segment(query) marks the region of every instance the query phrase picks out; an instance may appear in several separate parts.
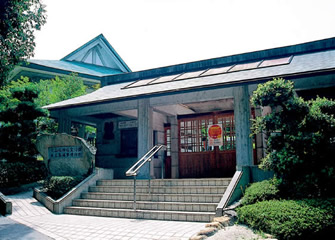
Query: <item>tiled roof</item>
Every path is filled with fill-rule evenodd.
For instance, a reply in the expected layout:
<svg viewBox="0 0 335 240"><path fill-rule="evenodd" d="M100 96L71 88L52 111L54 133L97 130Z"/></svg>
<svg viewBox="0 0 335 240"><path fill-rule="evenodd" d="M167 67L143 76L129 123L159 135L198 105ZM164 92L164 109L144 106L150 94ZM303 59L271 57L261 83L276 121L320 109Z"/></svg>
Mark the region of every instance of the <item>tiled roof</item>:
<svg viewBox="0 0 335 240"><path fill-rule="evenodd" d="M156 84L151 84L134 87L126 87L136 82L135 81L119 83L106 86L92 93L82 96L46 106L49 109L54 109L103 102L149 95L198 89L205 87L219 87L230 86L233 84L249 84L257 81L269 79L273 77L282 77L309 73L321 71L335 70L335 50L324 51L297 55L292 57L291 62L288 64L268 66L253 68L240 71L225 72L220 74L190 78L176 81L160 82ZM157 77L150 79L146 82L154 81Z"/></svg>

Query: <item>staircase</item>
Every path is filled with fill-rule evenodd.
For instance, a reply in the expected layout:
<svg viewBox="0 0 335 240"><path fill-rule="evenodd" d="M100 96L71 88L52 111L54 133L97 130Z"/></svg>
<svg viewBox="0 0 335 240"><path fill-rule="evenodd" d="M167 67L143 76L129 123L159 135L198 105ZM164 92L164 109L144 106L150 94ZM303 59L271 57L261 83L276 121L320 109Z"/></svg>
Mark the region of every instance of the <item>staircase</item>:
<svg viewBox="0 0 335 240"><path fill-rule="evenodd" d="M88 192L83 192L80 199L73 200L73 206L64 208L64 213L69 214L110 217L142 219L187 221L204 222L210 222L215 215L216 207L224 193L231 179L229 178L214 178L209 179L159 179L151 180L151 192L149 195L148 180L137 180L136 189L136 210L133 209L133 180L98 180L95 186L90 187Z"/></svg>

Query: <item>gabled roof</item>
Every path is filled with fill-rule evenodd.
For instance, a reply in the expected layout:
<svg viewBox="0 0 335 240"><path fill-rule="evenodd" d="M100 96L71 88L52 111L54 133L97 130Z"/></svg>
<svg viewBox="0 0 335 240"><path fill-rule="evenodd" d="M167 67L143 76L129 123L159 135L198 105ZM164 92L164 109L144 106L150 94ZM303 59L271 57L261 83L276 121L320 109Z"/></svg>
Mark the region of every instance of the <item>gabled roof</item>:
<svg viewBox="0 0 335 240"><path fill-rule="evenodd" d="M131 72L130 68L126 64L102 34L101 34L96 37L80 47L60 60L63 61L83 63L100 66L110 68L124 72Z"/></svg>
<svg viewBox="0 0 335 240"><path fill-rule="evenodd" d="M14 80L20 78L22 75L27 76L33 80L48 79L57 76L67 75L74 72L83 78L85 84L91 85L92 84L101 83L102 77L131 72L130 68L126 64L117 53L102 34L101 34L80 47L60 60L44 60L30 59L25 63L15 68L11 73L10 80Z"/></svg>

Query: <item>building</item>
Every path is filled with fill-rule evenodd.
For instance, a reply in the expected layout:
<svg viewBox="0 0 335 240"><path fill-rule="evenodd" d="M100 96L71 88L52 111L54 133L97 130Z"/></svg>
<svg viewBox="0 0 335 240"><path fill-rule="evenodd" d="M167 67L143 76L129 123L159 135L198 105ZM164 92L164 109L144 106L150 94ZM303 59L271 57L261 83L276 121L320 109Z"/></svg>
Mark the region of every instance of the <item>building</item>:
<svg viewBox="0 0 335 240"><path fill-rule="evenodd" d="M96 166L103 168L114 168L114 178L125 178L125 172L138 158L142 156L154 145L159 143L168 145L165 153L161 152L155 157L149 170L149 164L140 171L139 177L171 178L232 177L236 169L256 164L264 153L264 138L260 135L254 139L250 139L250 118L256 115L264 114L267 109L250 108L249 97L259 84L279 76L294 82L297 94L308 99L317 95L335 98L335 38L322 40L277 48L234 55L142 71L133 72L118 58L118 72L89 74L102 82L102 88L89 94L46 106L52 117L58 119L61 132L71 132L71 122L75 122L97 126L97 147ZM215 124L222 124L223 140L220 146L209 146L207 128ZM87 61L80 49L66 57L64 62L85 68ZM36 64L36 69L41 70L40 66ZM94 52L94 47L89 51ZM88 71L92 70L89 66Z"/></svg>
<svg viewBox="0 0 335 240"><path fill-rule="evenodd" d="M24 64L16 67L11 74L10 79L15 80L23 76L27 76L33 81L38 81L41 79L51 79L57 76L65 76L75 72L82 78L85 85L89 86L99 84L102 77L111 75L131 72L130 68L125 63L106 39L101 33L100 35L91 40L66 56L59 60L40 60L30 59Z"/></svg>

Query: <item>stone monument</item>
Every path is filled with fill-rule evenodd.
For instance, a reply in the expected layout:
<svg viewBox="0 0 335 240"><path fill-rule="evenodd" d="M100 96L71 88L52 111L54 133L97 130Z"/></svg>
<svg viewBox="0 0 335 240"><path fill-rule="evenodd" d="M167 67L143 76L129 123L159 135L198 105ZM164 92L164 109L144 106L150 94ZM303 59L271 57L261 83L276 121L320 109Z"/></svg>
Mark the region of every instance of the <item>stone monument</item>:
<svg viewBox="0 0 335 240"><path fill-rule="evenodd" d="M53 176L83 176L90 172L95 165L95 148L86 143L84 139L63 133L57 134L44 134L37 137L37 141L36 145L39 152L42 156L49 172Z"/></svg>

